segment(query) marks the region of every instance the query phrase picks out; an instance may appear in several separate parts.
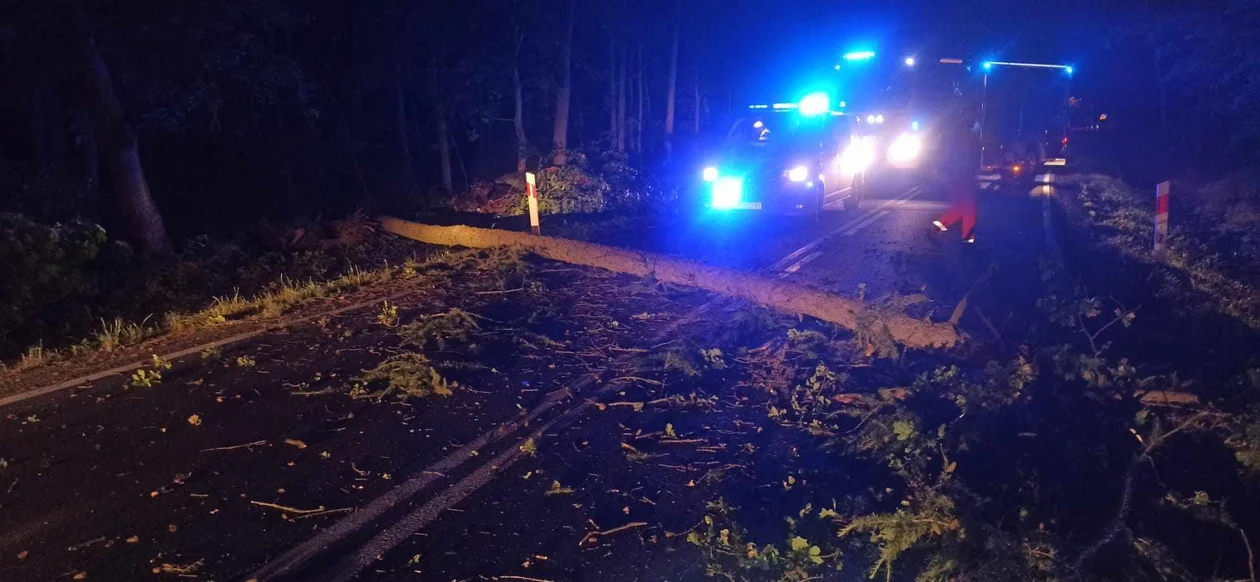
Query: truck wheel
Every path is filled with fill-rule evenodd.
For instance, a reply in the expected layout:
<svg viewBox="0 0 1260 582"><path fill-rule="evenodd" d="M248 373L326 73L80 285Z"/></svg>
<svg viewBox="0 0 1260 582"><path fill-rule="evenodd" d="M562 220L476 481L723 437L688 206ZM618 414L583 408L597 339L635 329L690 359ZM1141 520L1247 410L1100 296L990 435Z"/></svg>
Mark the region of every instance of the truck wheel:
<svg viewBox="0 0 1260 582"><path fill-rule="evenodd" d="M865 177L864 173L860 173L855 176L851 187L851 194L844 202L846 210L851 210L855 212L859 209L861 201L863 201L865 197L867 189Z"/></svg>

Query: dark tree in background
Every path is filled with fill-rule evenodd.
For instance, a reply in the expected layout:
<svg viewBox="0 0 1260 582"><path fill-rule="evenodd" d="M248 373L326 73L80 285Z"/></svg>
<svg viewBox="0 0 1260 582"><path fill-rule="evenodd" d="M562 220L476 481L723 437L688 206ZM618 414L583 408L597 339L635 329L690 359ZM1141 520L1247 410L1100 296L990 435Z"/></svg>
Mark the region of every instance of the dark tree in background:
<svg viewBox="0 0 1260 582"><path fill-rule="evenodd" d="M74 49L78 72L98 148L98 157L109 180L112 193L117 202L117 208L130 238L146 253L163 253L170 249L164 222L152 198L141 160L136 132L125 117L117 97L109 69L97 48L89 20L81 8L75 7L71 19L75 29L67 37Z"/></svg>
<svg viewBox="0 0 1260 582"><path fill-rule="evenodd" d="M174 241L202 233L231 233L265 220L301 220L345 214L360 208L406 212L439 203L479 183L527 168L625 159L657 183L687 172L698 138L752 100L791 98L800 81L824 71L853 38L873 37L974 59L996 54L1033 60L1072 60L1081 68L1072 88L1084 106L1107 111L1113 121L1106 162L1139 176L1173 173L1208 178L1234 168L1260 164L1260 52L1253 49L1260 18L1256 0L1208 0L1200 3L1090 2L1071 0L1055 11L1013 0L914 1L856 7L818 0L689 0L467 0L456 3L433 0L127 0L24 2L0 16L0 199L0 208L47 222L79 217L102 223L146 251L161 253Z"/></svg>
<svg viewBox="0 0 1260 582"><path fill-rule="evenodd" d="M577 0L568 0L568 12L562 35L560 59L560 79L556 94L556 102L553 141L555 152L553 159L553 164L560 166L567 162L567 156L570 110L572 87L572 43L574 23L576 12Z"/></svg>

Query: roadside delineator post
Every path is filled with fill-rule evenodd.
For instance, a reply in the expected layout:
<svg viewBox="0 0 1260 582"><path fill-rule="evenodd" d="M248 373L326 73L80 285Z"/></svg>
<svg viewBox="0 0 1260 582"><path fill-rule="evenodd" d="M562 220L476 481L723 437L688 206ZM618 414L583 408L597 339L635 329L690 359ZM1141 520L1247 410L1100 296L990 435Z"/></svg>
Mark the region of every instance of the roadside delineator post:
<svg viewBox="0 0 1260 582"><path fill-rule="evenodd" d="M527 192L531 231L535 235L540 235L539 211L537 194L536 189L536 175L527 171L525 174L527 188Z"/></svg>
<svg viewBox="0 0 1260 582"><path fill-rule="evenodd" d="M1168 233L1169 209L1170 182L1166 181L1157 185L1156 192L1156 210L1155 219L1154 252L1156 258L1161 260L1165 257Z"/></svg>

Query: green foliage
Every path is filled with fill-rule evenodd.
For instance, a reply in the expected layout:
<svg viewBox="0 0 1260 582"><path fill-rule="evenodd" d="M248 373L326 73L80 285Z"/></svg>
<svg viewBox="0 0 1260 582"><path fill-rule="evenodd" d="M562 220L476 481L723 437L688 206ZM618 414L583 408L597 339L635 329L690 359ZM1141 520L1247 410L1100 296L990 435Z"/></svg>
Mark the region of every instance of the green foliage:
<svg viewBox="0 0 1260 582"><path fill-rule="evenodd" d="M403 341L403 344L423 349L430 345L440 350L445 349L449 341L467 345L480 328L476 316L458 308L452 308L446 312L424 317L399 329L399 334Z"/></svg>
<svg viewBox="0 0 1260 582"><path fill-rule="evenodd" d="M430 365L428 358L421 354L407 353L390 357L371 370L365 370L351 389L350 395L357 398L373 398L379 400L391 395L401 400L430 397L434 395L448 397L453 395L452 389L456 384L448 381L434 368Z"/></svg>
<svg viewBox="0 0 1260 582"><path fill-rule="evenodd" d="M540 213L547 214L594 213L604 211L609 207L610 186L602 177L587 170L579 158L564 166L546 168L537 175L536 191L538 196ZM528 213L528 203L526 198L522 195L513 210L514 214Z"/></svg>
<svg viewBox="0 0 1260 582"><path fill-rule="evenodd" d="M129 383L131 387L138 388L147 388L155 386L162 381L162 371L171 369L172 364L155 354L153 354L151 368L142 368L134 372L131 377Z"/></svg>
<svg viewBox="0 0 1260 582"><path fill-rule="evenodd" d="M790 353L798 354L804 359L808 361L820 360L829 351L829 340L822 334L813 330L801 330L794 328L787 330L787 348Z"/></svg>
<svg viewBox="0 0 1260 582"><path fill-rule="evenodd" d="M1246 421L1238 433L1227 438L1225 442L1235 451L1235 457L1242 467L1244 471L1250 475L1260 475L1260 420L1253 419Z"/></svg>
<svg viewBox="0 0 1260 582"><path fill-rule="evenodd" d="M878 547L879 557L871 567L870 574L873 579L883 569L886 579L891 580L894 561L906 551L929 540L947 535L962 536L962 527L954 512L954 503L949 497L928 490L921 499L904 502L910 508L900 509L893 513L868 515L856 517L840 530L839 535L846 536L856 533L870 533L870 542ZM933 577L938 577L943 571L944 564L935 564L930 569Z"/></svg>
<svg viewBox="0 0 1260 582"><path fill-rule="evenodd" d="M376 317L378 322L387 327L396 327L399 323L399 319L397 306L391 304L387 301L384 301Z"/></svg>
<svg viewBox="0 0 1260 582"><path fill-rule="evenodd" d="M758 545L746 539L746 531L734 521L734 510L721 499L708 503L704 521L687 534L687 541L699 548L705 559L707 576L721 576L731 580L743 580L745 574L756 573L758 579L785 581L802 581L815 579L820 571L830 565L834 569L840 569L842 565L837 551L826 552L818 545L792 531L794 522L789 520L789 530L783 551L773 544Z"/></svg>
<svg viewBox="0 0 1260 582"><path fill-rule="evenodd" d="M148 388L156 385L161 382L162 376L160 372L155 370L139 369L131 375L130 386L137 388Z"/></svg>
<svg viewBox="0 0 1260 582"><path fill-rule="evenodd" d="M724 369L726 365L721 349L716 348L710 349L701 349L700 353L703 360L708 367L712 369Z"/></svg>
<svg viewBox="0 0 1260 582"><path fill-rule="evenodd" d="M0 214L0 345L0 355L11 354L43 337L58 338L97 320L88 305L109 292L98 272L102 261L111 261L127 253L126 248L109 244L105 231L100 226L83 222L43 225L16 214Z"/></svg>

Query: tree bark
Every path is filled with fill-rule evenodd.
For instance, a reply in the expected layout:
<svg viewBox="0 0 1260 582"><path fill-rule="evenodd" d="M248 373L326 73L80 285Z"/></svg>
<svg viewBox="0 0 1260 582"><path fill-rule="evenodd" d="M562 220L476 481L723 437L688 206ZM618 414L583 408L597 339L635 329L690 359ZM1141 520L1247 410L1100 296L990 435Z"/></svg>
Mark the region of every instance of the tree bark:
<svg viewBox="0 0 1260 582"><path fill-rule="evenodd" d="M615 144L618 127L617 94L617 48L616 39L614 35L610 33L609 40L609 63L608 67L609 85L608 101L609 115L609 136L610 142Z"/></svg>
<svg viewBox="0 0 1260 582"><path fill-rule="evenodd" d="M519 34L513 64L514 102L514 114L513 118L517 153L516 172L525 172L527 168L528 145L523 122L523 91L520 76L519 56L525 35Z"/></svg>
<svg viewBox="0 0 1260 582"><path fill-rule="evenodd" d="M570 109L571 89L572 40L576 7L576 0L570 0L569 3L565 35L562 45L561 60L561 78L559 88L557 92L553 136L554 150L553 165L560 166L567 164L567 140Z"/></svg>
<svg viewBox="0 0 1260 582"><path fill-rule="evenodd" d="M171 250L163 219L151 195L140 158L137 137L134 130L126 120L116 95L109 70L96 45L88 18L81 8L76 7L74 18L78 58L78 75L83 83L103 167L129 239L146 254L165 254Z"/></svg>
<svg viewBox="0 0 1260 582"><path fill-rule="evenodd" d="M410 189L414 175L409 141L406 90L403 62L404 62L404 48L401 39L403 35L402 24L406 18L395 1L395 21L391 26L390 34L391 40L391 58L395 81L395 129L398 151L398 160L399 186L405 189Z"/></svg>
<svg viewBox="0 0 1260 582"><path fill-rule="evenodd" d="M627 103L626 99L627 95L627 48L623 45L620 50L619 61L620 62L619 73L617 107L617 131L616 148L618 152L625 152L626 148L627 124Z"/></svg>
<svg viewBox="0 0 1260 582"><path fill-rule="evenodd" d="M440 85L439 70L440 60L438 55L439 47L437 36L431 22L429 25L430 43L429 89L433 112L439 158L442 187L447 194L453 193L452 160L448 124Z"/></svg>
<svg viewBox="0 0 1260 582"><path fill-rule="evenodd" d="M643 63L643 47L641 43L637 46L637 63L638 65L636 77L637 83L637 113L635 119L634 147L635 153L642 153L643 149L642 138L645 122L644 110L645 98L644 70Z"/></svg>
<svg viewBox="0 0 1260 582"><path fill-rule="evenodd" d="M682 0L677 0L671 49L669 73L667 83L665 134L667 151L671 146L672 138L674 134L675 118L678 60L681 12Z"/></svg>

